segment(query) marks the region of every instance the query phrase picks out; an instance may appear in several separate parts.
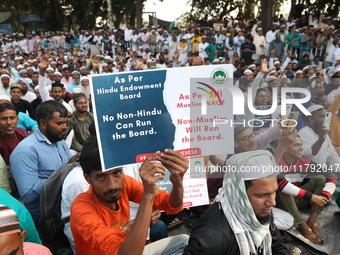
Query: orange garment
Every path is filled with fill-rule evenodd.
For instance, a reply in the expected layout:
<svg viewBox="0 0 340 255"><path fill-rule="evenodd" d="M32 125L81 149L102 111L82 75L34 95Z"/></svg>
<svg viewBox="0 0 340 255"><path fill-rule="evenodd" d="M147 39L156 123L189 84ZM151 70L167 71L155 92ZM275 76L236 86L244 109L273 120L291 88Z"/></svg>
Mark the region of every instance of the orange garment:
<svg viewBox="0 0 340 255"><path fill-rule="evenodd" d="M71 206L70 226L72 231L77 254L86 255L95 255L100 254L105 255L118 254L119 249L130 230L130 210L129 201L140 203L143 192L143 184L125 174L124 184L121 196L118 201L119 209L116 211L111 210L100 203L93 191L91 185L88 191L80 194L74 201ZM171 207L168 200L170 194L160 190L155 198L153 210L163 210L168 214L175 214L181 211L182 207L175 208Z"/></svg>
<svg viewBox="0 0 340 255"><path fill-rule="evenodd" d="M340 94L338 94L338 95L334 100L333 102L327 110L327 112L331 112L332 114L329 133L330 138L336 152L338 155L338 149L340 145L340 118L337 113L337 112L340 107Z"/></svg>

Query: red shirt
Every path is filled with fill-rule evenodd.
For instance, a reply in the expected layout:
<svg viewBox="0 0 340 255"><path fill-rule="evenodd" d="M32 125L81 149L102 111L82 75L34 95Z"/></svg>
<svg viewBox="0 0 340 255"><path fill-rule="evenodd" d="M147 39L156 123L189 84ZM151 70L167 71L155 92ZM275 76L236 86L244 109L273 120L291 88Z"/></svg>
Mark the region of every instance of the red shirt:
<svg viewBox="0 0 340 255"><path fill-rule="evenodd" d="M21 128L16 128L14 135L15 136L11 139L8 139L4 137L2 133L0 131L0 153L2 156L6 164L6 165L10 165L10 156L12 152L15 148L20 142L22 140L27 137L27 134L25 130Z"/></svg>
<svg viewBox="0 0 340 255"><path fill-rule="evenodd" d="M129 201L140 203L143 192L143 185L132 177L125 175L124 184L120 199L117 201L120 208L116 211L111 210L103 205L97 198L93 191L91 185L87 192L79 194L71 205L70 226L73 234L76 251L77 254L86 255L104 255L108 254L113 255L118 253L120 247L124 241L130 230L130 210ZM160 190L157 195L154 201L154 206L153 210L163 210L168 214L175 214L181 211L182 207L175 208L171 207L168 200L170 194L164 191Z"/></svg>

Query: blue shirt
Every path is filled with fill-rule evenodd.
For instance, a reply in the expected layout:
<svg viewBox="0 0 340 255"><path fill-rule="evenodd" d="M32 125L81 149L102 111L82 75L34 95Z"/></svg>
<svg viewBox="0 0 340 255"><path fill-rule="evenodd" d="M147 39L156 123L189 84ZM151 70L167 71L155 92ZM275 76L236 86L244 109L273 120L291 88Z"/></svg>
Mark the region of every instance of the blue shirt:
<svg viewBox="0 0 340 255"><path fill-rule="evenodd" d="M41 132L38 127L34 133L20 142L10 156L11 169L21 197L26 207L32 215L34 221L38 220L40 216L40 210L39 205L40 193L44 183L54 170L58 169L62 165L67 164L72 155L64 140L52 144Z"/></svg>
<svg viewBox="0 0 340 255"><path fill-rule="evenodd" d="M71 84L67 85L67 91L72 94L73 93L73 89L76 88L78 88L82 89L82 85L81 84L77 85L73 83L69 83Z"/></svg>
<svg viewBox="0 0 340 255"><path fill-rule="evenodd" d="M17 126L17 127L22 128L27 131L29 131L34 130L38 128L38 123L27 115L27 114L20 112L18 114L19 120Z"/></svg>

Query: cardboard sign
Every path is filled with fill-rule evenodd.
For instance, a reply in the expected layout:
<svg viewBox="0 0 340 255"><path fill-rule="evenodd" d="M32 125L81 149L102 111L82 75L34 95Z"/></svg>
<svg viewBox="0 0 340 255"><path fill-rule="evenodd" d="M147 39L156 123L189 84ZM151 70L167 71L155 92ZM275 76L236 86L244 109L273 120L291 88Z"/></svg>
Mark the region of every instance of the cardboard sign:
<svg viewBox="0 0 340 255"><path fill-rule="evenodd" d="M218 124L218 120L225 119L232 120L232 95L222 86L232 86L232 65L210 65L204 66L166 69L146 71L128 72L91 76L91 94L97 131L97 135L103 170L107 170L114 167L143 161L147 155L158 150L163 151L167 148L177 150L186 156L199 156L228 153L233 153L233 129L230 125Z"/></svg>

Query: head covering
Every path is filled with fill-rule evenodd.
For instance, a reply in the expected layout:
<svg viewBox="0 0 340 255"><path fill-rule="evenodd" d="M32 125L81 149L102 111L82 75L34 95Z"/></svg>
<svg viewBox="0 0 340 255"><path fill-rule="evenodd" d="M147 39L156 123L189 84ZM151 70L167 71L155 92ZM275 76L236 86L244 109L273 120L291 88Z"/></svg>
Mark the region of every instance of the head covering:
<svg viewBox="0 0 340 255"><path fill-rule="evenodd" d="M246 69L243 73L244 74L249 73L253 73L250 69Z"/></svg>
<svg viewBox="0 0 340 255"><path fill-rule="evenodd" d="M295 74L299 74L304 72L301 70L297 70Z"/></svg>
<svg viewBox="0 0 340 255"><path fill-rule="evenodd" d="M63 75L59 72L57 71L53 73L55 74L53 75L57 75L61 76Z"/></svg>
<svg viewBox="0 0 340 255"><path fill-rule="evenodd" d="M56 82L52 83L52 88L55 87L57 87L64 88L64 84L60 82Z"/></svg>
<svg viewBox="0 0 340 255"><path fill-rule="evenodd" d="M22 85L21 85L17 83L14 83L10 85L10 89L12 90L12 88L19 88L21 90L22 89Z"/></svg>
<svg viewBox="0 0 340 255"><path fill-rule="evenodd" d="M269 76L267 79L267 83L271 82L278 79L277 78L276 76Z"/></svg>
<svg viewBox="0 0 340 255"><path fill-rule="evenodd" d="M10 76L6 74L4 74L0 76L0 79L5 78L9 78L10 80Z"/></svg>
<svg viewBox="0 0 340 255"><path fill-rule="evenodd" d="M74 75L72 74L76 73L80 74L80 72L78 71L74 71L70 74Z"/></svg>
<svg viewBox="0 0 340 255"><path fill-rule="evenodd" d="M321 109L323 109L325 108L321 105L316 104L316 105L311 106L306 110L309 111L310 113L314 113L313 112Z"/></svg>
<svg viewBox="0 0 340 255"><path fill-rule="evenodd" d="M82 89L80 88L74 88L72 91L73 94L81 93L82 91Z"/></svg>
<svg viewBox="0 0 340 255"><path fill-rule="evenodd" d="M0 100L5 100L9 102L11 102L11 100L9 96L5 95L0 95Z"/></svg>
<svg viewBox="0 0 340 255"><path fill-rule="evenodd" d="M82 76L80 80L80 82L83 80L88 80L90 79L86 76Z"/></svg>
<svg viewBox="0 0 340 255"><path fill-rule="evenodd" d="M78 93L74 95L73 96L73 102L75 103L78 99L85 98L86 100L86 95L83 93Z"/></svg>
<svg viewBox="0 0 340 255"><path fill-rule="evenodd" d="M29 84L27 80L25 79L27 78L23 78L21 77L17 79L13 82L16 83L20 84L19 83L19 81L20 81L24 82L29 88Z"/></svg>
<svg viewBox="0 0 340 255"><path fill-rule="evenodd" d="M228 221L230 226L234 233L240 250L240 254L257 254L257 249L262 249L264 255L271 254L271 246L272 240L269 228L269 223L262 225L257 219L246 192L244 180L253 180L267 177L275 173L275 168L276 164L274 158L270 152L265 150L258 150L236 154L229 159L226 163L233 169L234 167L237 171L226 171L224 176L223 185L215 199L215 202L220 202L225 216ZM246 168L250 166L258 166L259 168L253 171L246 171L242 170L241 166ZM268 166L265 170L263 166Z"/></svg>
<svg viewBox="0 0 340 255"><path fill-rule="evenodd" d="M20 226L19 221L17 215L14 210L4 205L0 205L0 237L3 236L12 234L16 233L20 233Z"/></svg>

